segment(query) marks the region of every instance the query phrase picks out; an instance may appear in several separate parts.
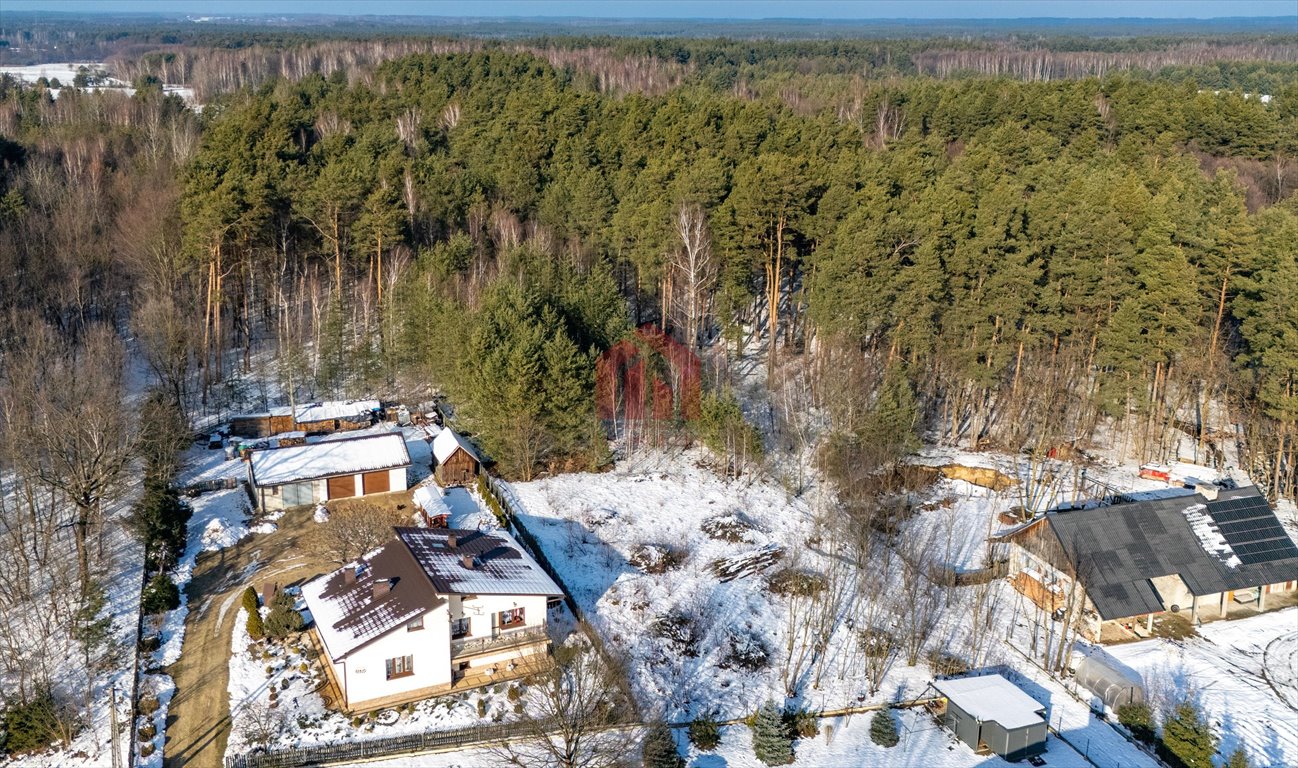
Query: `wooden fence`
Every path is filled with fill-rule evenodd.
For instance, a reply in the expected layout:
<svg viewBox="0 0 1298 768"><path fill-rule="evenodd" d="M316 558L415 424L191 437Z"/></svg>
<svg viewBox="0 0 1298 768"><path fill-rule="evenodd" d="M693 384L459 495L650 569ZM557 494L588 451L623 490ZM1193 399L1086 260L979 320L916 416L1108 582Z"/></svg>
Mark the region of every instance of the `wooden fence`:
<svg viewBox="0 0 1298 768"><path fill-rule="evenodd" d="M517 727L512 724L499 724L443 731L429 732L335 744L249 753L224 759L225 768L294 768L305 766L352 762L427 752L438 750L504 742L519 735Z"/></svg>

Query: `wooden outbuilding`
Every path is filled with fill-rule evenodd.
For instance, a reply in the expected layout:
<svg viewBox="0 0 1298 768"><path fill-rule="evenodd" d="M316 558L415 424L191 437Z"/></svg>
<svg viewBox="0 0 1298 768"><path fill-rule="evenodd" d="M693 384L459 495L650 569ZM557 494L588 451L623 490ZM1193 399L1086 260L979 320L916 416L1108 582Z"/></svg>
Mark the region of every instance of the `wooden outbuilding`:
<svg viewBox="0 0 1298 768"><path fill-rule="evenodd" d="M437 481L442 487L472 485L475 481L482 462L469 441L447 426L441 430L433 440L432 449L436 464L434 472Z"/></svg>

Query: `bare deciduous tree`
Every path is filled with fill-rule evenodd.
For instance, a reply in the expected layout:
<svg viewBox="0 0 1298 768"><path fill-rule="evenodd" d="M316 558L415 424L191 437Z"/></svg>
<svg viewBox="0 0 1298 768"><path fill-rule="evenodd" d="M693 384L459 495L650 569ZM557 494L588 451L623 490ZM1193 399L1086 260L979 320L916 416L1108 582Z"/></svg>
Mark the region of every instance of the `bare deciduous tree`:
<svg viewBox="0 0 1298 768"><path fill-rule="evenodd" d="M8 359L0 392L8 433L22 437L11 458L51 493L61 494L70 502L73 514L64 525L72 529L76 546L79 579L82 591L90 584L90 539L100 524L104 502L114 499L132 457L137 436L125 401L125 350L110 328L92 325L78 341L67 341L42 324L27 329L25 344Z"/></svg>
<svg viewBox="0 0 1298 768"><path fill-rule="evenodd" d="M629 751L626 734L606 732L607 726L614 724L627 705L623 699L624 682L619 678L620 672L583 638L576 634L568 644L555 646L554 665L531 676L523 713L517 723L518 741L499 744L491 750L503 761L521 768L609 768L623 764Z"/></svg>
<svg viewBox="0 0 1298 768"><path fill-rule="evenodd" d="M669 262L670 282L677 289L672 292L672 309L684 340L692 349L701 347L705 337L711 313L712 294L718 277L718 264L713 254L706 212L698 204L680 204L673 215L673 231L680 241L679 246L672 254Z"/></svg>
<svg viewBox="0 0 1298 768"><path fill-rule="evenodd" d="M378 510L362 506L347 505L332 511L327 522L320 524L304 537L304 545L313 553L334 563L345 565L393 540L393 528L411 522L404 514L395 510Z"/></svg>

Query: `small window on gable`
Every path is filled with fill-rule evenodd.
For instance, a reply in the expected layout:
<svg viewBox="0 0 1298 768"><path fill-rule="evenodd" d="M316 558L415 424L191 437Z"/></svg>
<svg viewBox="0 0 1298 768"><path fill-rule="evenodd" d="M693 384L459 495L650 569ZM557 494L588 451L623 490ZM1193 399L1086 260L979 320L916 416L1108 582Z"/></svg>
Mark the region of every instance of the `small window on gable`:
<svg viewBox="0 0 1298 768"><path fill-rule="evenodd" d="M407 622L406 627L407 631L418 631L424 629L424 620L422 615L421 615Z"/></svg>

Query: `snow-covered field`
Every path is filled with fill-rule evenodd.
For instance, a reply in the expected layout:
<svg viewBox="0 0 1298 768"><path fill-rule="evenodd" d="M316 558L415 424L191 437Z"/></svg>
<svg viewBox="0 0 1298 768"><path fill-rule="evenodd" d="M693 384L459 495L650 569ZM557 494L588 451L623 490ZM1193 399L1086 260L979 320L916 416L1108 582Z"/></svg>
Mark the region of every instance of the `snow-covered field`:
<svg viewBox="0 0 1298 768"><path fill-rule="evenodd" d="M1207 623L1199 629L1199 636L1180 641L1156 639L1105 648L1106 652L1141 674L1156 711L1163 702L1188 697L1198 702L1222 738L1221 750L1225 755L1242 746L1255 766L1298 765L1298 701L1294 698L1298 688L1298 607L1243 619Z"/></svg>
<svg viewBox="0 0 1298 768"><path fill-rule="evenodd" d="M512 486L524 509L521 522L536 536L588 618L614 650L629 659L633 685L643 701L660 707L668 719L684 720L711 709L724 718L743 717L767 699L786 702L782 668L788 645L786 600L768 590L764 573L721 583L707 568L713 561L775 544L787 550L784 560L766 573L790 564L823 571L827 562L813 525L813 504L804 498L791 498L780 485L762 479L725 480L700 464L701 454L650 455L605 474L565 475ZM1058 682L1035 667L1016 649L1030 621L1011 607L1018 594L1002 581L991 588L1002 603L985 663L1017 670L1017 682L1031 695L1049 706L1051 722L1078 751L1087 751L1098 766L1155 766L1153 762ZM933 677L924 659L911 668L901 658L893 665L877 695L868 695L850 627L842 626L827 644L828 663L817 688L807 677L791 704L821 711L876 701L903 701L921 696ZM961 481L940 480L928 494L934 504L908 523L915 534L934 528L955 533L938 541L944 561L958 568L980 566L982 543L996 513L1016 503L1015 492L994 493ZM959 588L929 642L959 648L969 630L971 588ZM983 765L966 747L949 745L943 732L936 731L914 757L884 764ZM871 755L867 735L853 741L845 727L831 744L806 744L807 765ZM766 667L754 670L723 667L735 636L756 638L770 653ZM643 544L657 544L682 554L681 564L660 574L648 574L630 564L633 553ZM701 523L717 515L736 515L751 527L744 541L714 540L700 530ZM696 756L695 765L747 765L752 758L742 729L736 729L734 753ZM668 639L654 627L663 615L686 615L694 621L692 644ZM1085 760L1052 736L1052 765L1058 753Z"/></svg>
<svg viewBox="0 0 1298 768"><path fill-rule="evenodd" d="M92 73L103 71L103 62L59 62L34 65L0 67L0 75L8 73L24 83L34 83L44 76L49 82L57 79L62 87L71 87L80 67L84 67ZM135 90L127 82L111 77L104 77L100 85L90 86L86 90L109 90L121 92L129 96L134 94ZM166 84L163 87L165 93L178 96L191 106L196 106L193 89L184 85ZM63 88L50 88L51 95L56 99Z"/></svg>

